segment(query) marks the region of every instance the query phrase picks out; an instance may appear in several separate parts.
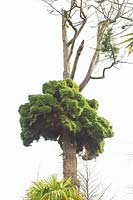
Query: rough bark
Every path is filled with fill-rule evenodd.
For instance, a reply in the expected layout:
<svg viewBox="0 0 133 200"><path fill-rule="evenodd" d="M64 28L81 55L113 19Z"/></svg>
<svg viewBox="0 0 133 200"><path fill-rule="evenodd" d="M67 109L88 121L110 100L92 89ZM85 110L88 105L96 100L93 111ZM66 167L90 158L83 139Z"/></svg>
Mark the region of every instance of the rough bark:
<svg viewBox="0 0 133 200"><path fill-rule="evenodd" d="M73 184L78 186L79 188L79 182L77 178L77 165L76 148L76 141L75 143L74 138L70 138L72 137L67 133L64 133L63 138L63 145L62 143L63 151L63 173L64 177L69 178L67 177L71 177L72 182Z"/></svg>

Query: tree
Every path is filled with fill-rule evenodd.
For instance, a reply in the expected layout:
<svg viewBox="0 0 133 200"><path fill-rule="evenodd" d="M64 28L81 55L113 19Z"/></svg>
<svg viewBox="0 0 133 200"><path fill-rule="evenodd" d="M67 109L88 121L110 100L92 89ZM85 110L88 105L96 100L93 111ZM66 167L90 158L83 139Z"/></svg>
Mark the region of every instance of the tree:
<svg viewBox="0 0 133 200"><path fill-rule="evenodd" d="M99 176L100 175L96 173L96 169L94 163L90 167L90 163L88 162L87 162L81 167L83 168L79 171L78 176L80 180L80 190L83 195L83 199L86 200L100 200L108 198L111 200L112 199L116 196L114 195L111 196L112 192L109 195L110 191L110 189L109 191L111 185L109 184L108 186L104 187L103 186ZM106 196L108 193L108 197Z"/></svg>
<svg viewBox="0 0 133 200"><path fill-rule="evenodd" d="M64 177L72 177L72 182L78 185L77 174L77 159L76 154L80 154L84 160L96 158L99 154L103 152L104 146L104 138L111 137L114 135L111 124L105 119L97 115L98 103L96 100L88 100L82 96L81 92L91 79L101 79L105 77L105 72L121 62L121 58L119 58L119 50L115 42L114 35L120 34L120 31L126 30L127 24L129 29L132 19L132 2L128 0L119 1L117 0L104 0L100 1L82 0L61 1L57 0L42 0L51 9L49 12L53 14L58 14L62 19L62 31L63 53L63 61L64 65L63 78L65 80L59 81L51 81L43 85L43 94L29 96L29 102L20 106L19 111L21 116L20 121L22 129L21 136L24 146L29 146L34 140L38 140L41 136L46 140L53 140L58 141L63 151L63 171ZM79 64L79 59L85 47L87 39L82 38L85 28L91 28L92 24L94 28L93 34L94 38L95 46L92 50L92 58L89 58L88 70L85 76L78 86L74 81L76 71ZM101 75L97 76L93 76L97 67L100 63L102 64ZM63 8L55 7L63 3ZM120 28L117 27L119 22ZM85 155L81 153L85 151Z"/></svg>
<svg viewBox="0 0 133 200"><path fill-rule="evenodd" d="M99 1L93 0L60 0L41 0L51 8L50 13L57 14L61 15L62 21L62 32L63 54L64 69L63 76L64 79L69 77L73 80L75 77L76 72L79 65L83 66L84 61L80 65L80 61L79 59L85 50L86 46L90 48L88 55L88 62L85 64L89 67L83 79L79 85L80 90L81 92L91 79L101 79L105 78L105 74L107 70L111 69L117 65L122 62L123 52L121 52L117 44L119 39L118 37L124 32L131 28L133 23L133 5L132 0L103 0ZM97 76L94 76L97 70L101 74ZM84 31L89 33L86 38ZM92 46L88 46L92 39ZM59 7L60 3L61 5L60 10ZM99 64L101 69L99 70Z"/></svg>
<svg viewBox="0 0 133 200"><path fill-rule="evenodd" d="M72 177L73 183L77 183L77 159L76 154L82 153L85 148L86 152L81 156L85 160L96 158L99 154L103 152L104 144L104 139L108 137L112 137L114 134L111 126L107 120L102 117L99 117L97 113L98 106L98 102L94 99L92 100L88 100L83 97L79 90L79 87L70 79L66 79L62 81L51 81L43 85L43 94L29 96L29 102L25 104L20 106L19 111L21 116L20 121L22 129L21 136L24 146L29 146L34 140L38 141L41 136L46 140L58 141L63 151L63 171L64 177Z"/></svg>
<svg viewBox="0 0 133 200"><path fill-rule="evenodd" d="M27 193L25 199L26 200L60 200L58 199L63 200L82 200L82 196L81 195L75 186L74 187L71 183L70 177L69 179L63 179L59 181L57 178L58 177L54 175L47 179L44 179L33 182L29 189L28 188Z"/></svg>

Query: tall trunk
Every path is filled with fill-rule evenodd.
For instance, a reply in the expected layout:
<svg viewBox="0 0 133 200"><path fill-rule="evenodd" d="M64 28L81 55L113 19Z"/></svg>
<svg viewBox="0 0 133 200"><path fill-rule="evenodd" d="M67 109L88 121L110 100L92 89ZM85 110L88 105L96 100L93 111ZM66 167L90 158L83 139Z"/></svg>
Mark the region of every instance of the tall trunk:
<svg viewBox="0 0 133 200"><path fill-rule="evenodd" d="M70 133L64 132L63 137L62 147L63 149L63 175L66 179L67 178L71 177L72 183L77 186L78 186L79 189L79 182L77 178L77 165L76 148L76 141L68 134ZM62 32L63 50L63 56L64 66L63 79L69 78L70 76L70 62L69 58L70 52L68 43L67 30L67 13L64 9L62 12Z"/></svg>
<svg viewBox="0 0 133 200"><path fill-rule="evenodd" d="M77 178L77 165L76 148L76 141L73 141L75 140L71 138L69 134L65 133L64 132L63 139L63 173L64 177L69 178L67 177L71 177L72 183L77 186L78 186L79 189L79 182Z"/></svg>

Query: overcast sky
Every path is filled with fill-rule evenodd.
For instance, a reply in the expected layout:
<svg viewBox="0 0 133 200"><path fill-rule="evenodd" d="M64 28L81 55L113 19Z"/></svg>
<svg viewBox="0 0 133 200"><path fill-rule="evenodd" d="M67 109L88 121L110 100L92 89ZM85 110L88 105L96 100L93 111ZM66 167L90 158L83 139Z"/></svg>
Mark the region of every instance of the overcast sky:
<svg viewBox="0 0 133 200"><path fill-rule="evenodd" d="M0 89L1 93L0 114L1 127L0 140L0 153L1 157L0 174L1 199L11 199L16 200L21 199L32 180L54 173L61 173L62 163L61 164L60 150L57 144L49 142L45 142L41 139L40 143L35 143L29 148L24 147L20 138L20 129L18 109L19 105L25 103L29 94L34 94L41 93L42 84L50 80L58 79L62 79L62 73L61 40L60 18L48 15L45 8L40 0L14 0L8 1L0 1L0 66L1 70L0 77ZM120 170L126 181L133 184L130 174L123 175L123 170L125 172L128 165L130 171L132 166L129 164L118 162L114 156L118 153L133 153L133 119L132 115L133 111L133 97L132 93L133 81L133 65L123 64L119 70L115 69L107 73L106 79L97 81L91 81L83 92L88 99L95 98L100 102L99 114L107 118L113 126L116 134L114 138L107 141L105 148L105 153L98 158L100 168L104 168L105 175L108 175L108 181L110 182L115 179L120 175ZM131 55L127 59L131 62L133 60ZM121 183L123 179L119 177Z"/></svg>

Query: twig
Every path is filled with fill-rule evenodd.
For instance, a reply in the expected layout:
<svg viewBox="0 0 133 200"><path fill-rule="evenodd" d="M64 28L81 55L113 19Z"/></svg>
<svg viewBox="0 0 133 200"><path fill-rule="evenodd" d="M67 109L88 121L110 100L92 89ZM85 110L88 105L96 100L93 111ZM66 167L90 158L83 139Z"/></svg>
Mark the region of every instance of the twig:
<svg viewBox="0 0 133 200"><path fill-rule="evenodd" d="M48 5L54 10L61 15L63 14L58 10L50 3L46 0L41 0Z"/></svg>

